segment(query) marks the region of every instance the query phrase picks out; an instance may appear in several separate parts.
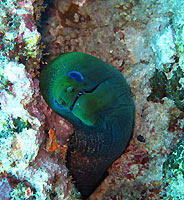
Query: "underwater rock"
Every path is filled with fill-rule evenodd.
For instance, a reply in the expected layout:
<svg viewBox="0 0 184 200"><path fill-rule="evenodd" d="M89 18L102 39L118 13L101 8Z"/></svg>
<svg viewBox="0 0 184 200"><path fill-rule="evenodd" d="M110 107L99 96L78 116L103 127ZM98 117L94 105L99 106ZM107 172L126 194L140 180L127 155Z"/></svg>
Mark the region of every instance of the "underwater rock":
<svg viewBox="0 0 184 200"><path fill-rule="evenodd" d="M112 166L108 171L109 175L96 191L89 199L100 199L109 198L129 200L138 198L153 199L157 199L161 196L159 193L162 187L162 167L165 160L170 151L172 145L178 142L182 134L183 120L182 110L183 100L183 79L182 75L183 67L183 42L183 4L179 1L172 0L172 1L161 0L157 1L132 0L98 1L87 1L81 6L77 6L73 0L57 1L50 8L49 17L42 30L43 40L47 46L46 53L50 52L50 56L45 56L44 60L49 61L61 54L74 51L89 53L116 67L120 71L122 71L131 88L136 100L136 115L134 136L127 150ZM137 140L138 135L144 136L145 142ZM164 74L161 78L166 77L166 79L160 79L160 74ZM157 75L154 74L158 71Z"/></svg>
<svg viewBox="0 0 184 200"><path fill-rule="evenodd" d="M44 146L40 145L44 142L45 133L42 126L46 119L43 113L43 101L40 102L38 82L32 78L38 73L38 63L40 62L41 52L39 44L41 37L33 20L34 10L33 1L4 0L0 2L1 11L0 16L0 119L0 152L1 177L7 177L10 185L10 188L7 181L1 181L1 197L10 197L14 199L28 199L28 197L36 199L43 199L50 198L50 194L52 190L51 186L53 183L58 184L56 188L62 199L70 194L71 189L70 184L66 178L67 171L64 165L58 166L58 159L53 159L49 153L41 153ZM58 182L54 180L58 176ZM28 185L19 184L24 182Z"/></svg>
<svg viewBox="0 0 184 200"><path fill-rule="evenodd" d="M182 140L177 144L164 163L163 167L164 181L164 187L167 198L172 199L179 199L177 200L183 199L184 195L184 189L183 191L184 181L183 175L184 171L184 167L183 163L184 155L184 140L182 137Z"/></svg>
<svg viewBox="0 0 184 200"><path fill-rule="evenodd" d="M61 54L73 51L79 51L91 54L105 61L114 66L123 73L130 86L135 97L136 105L136 120L134 136L127 150L108 170L109 175L92 196L89 199L121 199L125 200L138 199L158 199L162 197L168 200L167 196L182 188L168 187L168 194L164 187L162 167L173 146L179 142L183 133L184 122L183 111L183 90L184 86L183 71L184 56L183 51L183 30L184 25L183 4L182 0L160 0L156 1L134 0L108 0L104 1L98 0L85 1L81 0L55 0L53 5L49 7L50 12L47 18L49 26L39 26L39 30L42 34L42 42L48 46L38 44L41 38L36 25L39 21L41 12L46 5L42 5L43 1L33 0L29 1L5 0L0 2L1 11L0 16L0 54L1 66L8 65L17 69L23 75L20 77L28 77L23 82L28 84L23 86L19 82L19 77L15 76L17 86L21 85L25 95L19 98L12 89L17 88L6 78L0 77L1 103L6 107L6 102L12 102L19 99L22 104L17 105L13 108L16 118L6 113L5 107L1 113L1 121L0 125L2 148L6 153L0 155L4 161L1 169L9 170L13 176L15 158L19 158L15 165L15 172L19 173L16 167L23 163L23 170L29 163L32 167L16 175L18 180L27 180L33 188L36 188L37 198L77 199L75 191L67 177L67 170L63 162L64 157L62 148L72 131L71 125L51 111L43 100L39 92L38 80L32 78L39 74L39 63L42 56L41 52L45 49L42 63L46 62ZM164 75L157 85L154 75L156 71ZM24 147L30 134L31 136L29 147L33 144L33 151ZM144 136L145 142L141 142L136 138L140 135ZM4 69L0 66L0 74L4 74ZM15 112L16 107L24 110ZM157 87L163 83L167 87ZM54 182L55 173L58 181ZM56 148L60 141L62 145ZM9 154L10 161L6 162ZM41 153L37 155L37 148ZM38 163L34 162L34 158L38 160ZM3 176L7 172L2 170ZM24 67L29 74L25 72ZM8 109L11 112L10 105ZM27 157L25 152L29 153ZM50 56L46 57L49 52ZM147 98L151 95L151 99ZM46 151L42 151L45 147Z"/></svg>

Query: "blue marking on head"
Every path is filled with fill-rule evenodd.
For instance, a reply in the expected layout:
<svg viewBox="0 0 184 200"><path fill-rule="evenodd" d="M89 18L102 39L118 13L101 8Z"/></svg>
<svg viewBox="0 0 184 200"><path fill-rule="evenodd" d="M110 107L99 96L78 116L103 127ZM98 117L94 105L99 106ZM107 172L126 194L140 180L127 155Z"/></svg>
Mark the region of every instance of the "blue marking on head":
<svg viewBox="0 0 184 200"><path fill-rule="evenodd" d="M61 110L68 110L66 108L59 104L55 98L53 98L53 102L56 107Z"/></svg>
<svg viewBox="0 0 184 200"><path fill-rule="evenodd" d="M69 77L74 80L79 81L77 82L82 82L84 79L83 75L79 72L77 71L70 71L72 72L68 72L67 75Z"/></svg>

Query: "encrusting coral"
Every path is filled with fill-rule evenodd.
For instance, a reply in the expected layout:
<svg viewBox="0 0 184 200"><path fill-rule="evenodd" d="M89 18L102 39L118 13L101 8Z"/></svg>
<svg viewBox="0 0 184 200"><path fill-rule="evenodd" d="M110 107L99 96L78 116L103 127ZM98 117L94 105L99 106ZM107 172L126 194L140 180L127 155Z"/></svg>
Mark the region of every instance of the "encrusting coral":
<svg viewBox="0 0 184 200"><path fill-rule="evenodd" d="M13 198L60 199L79 199L79 196L67 175L67 170L64 162L66 149L64 145L73 131L72 126L50 109L40 94L38 78L40 58L42 65L61 54L74 51L84 52L93 55L110 64L123 73L135 97L136 105L136 115L134 135L126 151L108 170L109 175L92 196L91 194L90 200L99 199L121 199L125 200L144 199L182 199L183 191L182 183L183 179L182 174L183 142L184 118L183 114L184 62L184 17L183 13L184 5L181 0L155 0L151 1L139 0L93 0L89 1L81 0L54 0L47 8L48 13L41 13L47 5L44 0L1 0L0 5L0 98L0 146L1 150L0 157L0 197L10 198L10 194ZM40 13L45 20L37 29L36 24L40 19Z"/></svg>
<svg viewBox="0 0 184 200"><path fill-rule="evenodd" d="M1 186L0 191L0 198L25 199L47 199L57 192L61 199L70 197L71 189L70 184L66 177L67 171L63 164L59 165L57 159L53 159L49 151L44 150L43 142L46 137L43 125L46 118L43 114L43 100L40 102L38 82L34 77L38 74L38 69L41 56L41 49L39 44L41 37L33 20L34 12L34 0L29 1L9 0L4 0L0 2L1 13L0 11L0 153L0 182ZM54 177L58 177L56 181Z"/></svg>

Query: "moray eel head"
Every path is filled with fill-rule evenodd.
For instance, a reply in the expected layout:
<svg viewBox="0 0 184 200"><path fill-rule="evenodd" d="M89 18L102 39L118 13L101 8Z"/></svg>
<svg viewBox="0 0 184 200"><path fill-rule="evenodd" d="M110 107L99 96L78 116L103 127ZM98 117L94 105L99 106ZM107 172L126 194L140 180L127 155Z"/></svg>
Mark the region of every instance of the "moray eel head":
<svg viewBox="0 0 184 200"><path fill-rule="evenodd" d="M50 106L58 113L65 116L65 113L69 113L77 118L86 125L90 126L94 126L98 120L98 113L110 104L113 98L113 92L109 94L108 88L104 87L104 84L107 84L105 79L101 81L97 81L94 75L92 76L93 78L90 77L88 71L89 69L80 65L79 63L71 65L70 63L64 62L65 58L64 60L65 54L52 62L46 69L42 71L40 78L40 87L43 95L46 100L48 99ZM89 73L95 73L95 68L98 72L99 68L94 66L94 70ZM48 79L48 74L50 74L50 82L44 80ZM53 73L58 73L59 69L59 76ZM84 55L82 54L79 53L79 57ZM52 82L52 77L56 79ZM48 93L52 94L49 97ZM53 68L53 71L49 70ZM52 83L49 86L48 83ZM67 55L70 57L70 54Z"/></svg>

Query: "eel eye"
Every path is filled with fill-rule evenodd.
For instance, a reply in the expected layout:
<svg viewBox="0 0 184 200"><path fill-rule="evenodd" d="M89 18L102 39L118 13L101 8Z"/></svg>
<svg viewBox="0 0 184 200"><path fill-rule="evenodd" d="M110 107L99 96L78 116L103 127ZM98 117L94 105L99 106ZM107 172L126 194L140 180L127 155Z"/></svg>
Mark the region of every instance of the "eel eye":
<svg viewBox="0 0 184 200"><path fill-rule="evenodd" d="M61 110L66 110L65 106L64 108L61 104L59 104L55 98L53 98L53 102L56 107Z"/></svg>
<svg viewBox="0 0 184 200"><path fill-rule="evenodd" d="M74 80L81 82L85 79L84 78L83 76L80 72L76 71L70 71L72 72L68 72L67 75L69 77Z"/></svg>

